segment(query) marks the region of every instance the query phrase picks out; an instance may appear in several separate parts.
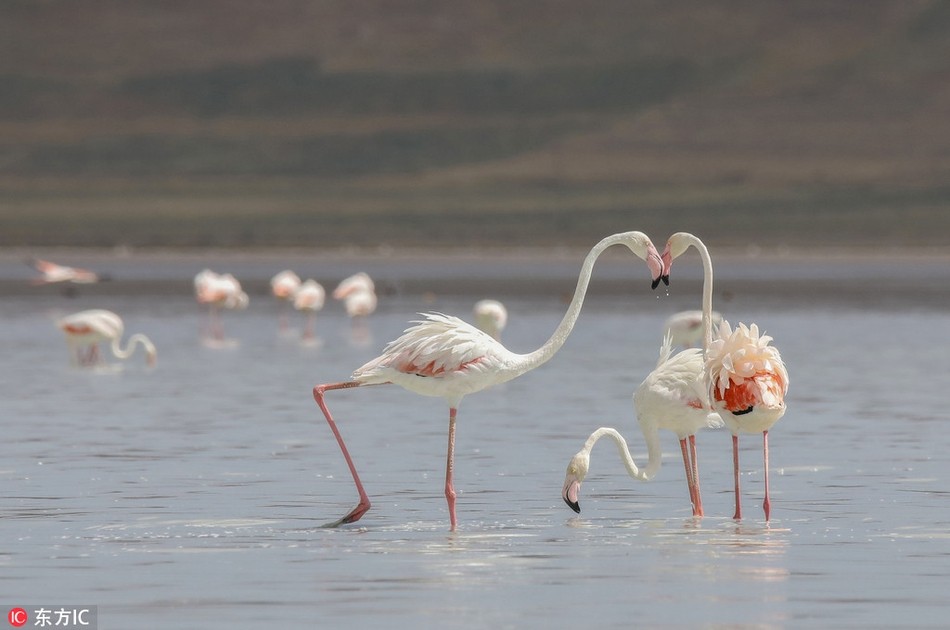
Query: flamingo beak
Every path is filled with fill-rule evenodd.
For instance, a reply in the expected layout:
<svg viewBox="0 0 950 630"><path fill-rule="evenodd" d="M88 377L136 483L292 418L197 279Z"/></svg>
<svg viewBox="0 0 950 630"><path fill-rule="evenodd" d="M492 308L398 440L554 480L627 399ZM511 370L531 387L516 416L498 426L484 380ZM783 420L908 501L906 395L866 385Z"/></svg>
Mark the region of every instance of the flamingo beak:
<svg viewBox="0 0 950 630"><path fill-rule="evenodd" d="M652 282L651 287L652 289L656 289L662 279L668 284L668 279L663 279L664 264L662 259L655 249L651 247L647 255L646 261L651 273Z"/></svg>
<svg viewBox="0 0 950 630"><path fill-rule="evenodd" d="M580 513L579 498L579 494L581 482L569 474L562 491L562 497L566 504L576 513Z"/></svg>
<svg viewBox="0 0 950 630"><path fill-rule="evenodd" d="M662 271L660 277L663 282L666 286L669 286L669 279L672 262L672 257L669 244L668 243L661 257L662 265Z"/></svg>

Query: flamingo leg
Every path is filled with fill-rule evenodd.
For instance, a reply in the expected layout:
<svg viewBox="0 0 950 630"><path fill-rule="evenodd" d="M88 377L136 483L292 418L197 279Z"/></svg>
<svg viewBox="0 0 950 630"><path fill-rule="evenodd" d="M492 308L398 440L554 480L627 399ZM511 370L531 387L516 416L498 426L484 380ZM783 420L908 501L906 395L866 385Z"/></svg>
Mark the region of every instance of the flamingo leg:
<svg viewBox="0 0 950 630"><path fill-rule="evenodd" d="M690 455L686 438L681 438L680 442L687 482L693 514L695 517L697 514L697 502L696 487L693 475L693 467L690 461Z"/></svg>
<svg viewBox="0 0 950 630"><path fill-rule="evenodd" d="M768 441L768 432L766 429L763 433L764 472L765 487L763 507L765 515L765 520L769 522L770 516L770 511L769 482L769 464Z"/></svg>
<svg viewBox="0 0 950 630"><path fill-rule="evenodd" d="M699 476L698 467L698 459L695 439L695 435L689 435L689 442L692 467L692 477L694 488L695 501L694 502L694 516L703 516L704 514L701 497Z"/></svg>
<svg viewBox="0 0 950 630"><path fill-rule="evenodd" d="M456 492L454 486L454 461L456 421L457 409L453 406L449 411L449 421L448 442L446 464L445 493L450 519L451 527L451 531L455 531L457 525L456 508Z"/></svg>
<svg viewBox="0 0 950 630"><path fill-rule="evenodd" d="M303 339L311 339L314 337L315 319L315 314L312 312L307 315L305 329L303 335Z"/></svg>
<svg viewBox="0 0 950 630"><path fill-rule="evenodd" d="M739 463L739 458L738 435L734 434L732 438L733 442L734 477L735 493L735 509L734 520L741 520L740 482Z"/></svg>
<svg viewBox="0 0 950 630"><path fill-rule="evenodd" d="M350 388L360 386L360 382L354 381L319 385L313 388L314 399L323 412L330 427L340 447L345 460L355 483L360 498L358 504L347 514L336 521L326 524L325 527L336 527L342 524L356 522L370 509L371 504L362 484L348 450L324 400L324 393L329 390Z"/></svg>

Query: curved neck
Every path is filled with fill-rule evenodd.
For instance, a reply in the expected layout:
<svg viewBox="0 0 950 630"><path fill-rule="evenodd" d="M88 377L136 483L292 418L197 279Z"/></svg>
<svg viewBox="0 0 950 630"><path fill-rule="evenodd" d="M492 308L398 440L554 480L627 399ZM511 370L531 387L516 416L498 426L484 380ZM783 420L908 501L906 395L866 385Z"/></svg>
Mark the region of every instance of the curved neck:
<svg viewBox="0 0 950 630"><path fill-rule="evenodd" d="M612 438L616 445L621 458L630 476L643 481L650 481L659 469L661 464L661 454L657 432L654 430L649 432L645 430L644 435L648 448L648 464L643 470L638 467L629 451L626 441L620 433L613 428L601 427L591 434L584 446L583 451L589 454L595 443L604 436Z"/></svg>
<svg viewBox="0 0 950 630"><path fill-rule="evenodd" d="M135 334L130 337L124 349L121 346L119 338L113 338L111 344L112 351L117 358L122 359L128 359L133 353L137 344L141 344L150 358L154 356L156 351L155 347L152 343L149 338L142 334Z"/></svg>
<svg viewBox="0 0 950 630"><path fill-rule="evenodd" d="M532 369L546 362L561 348L570 334L579 316L596 260L610 246L623 242L626 234L614 234L603 239L592 248L583 262L573 297L566 312L557 328L551 336L538 350L522 356L524 360L520 367L525 371Z"/></svg>
<svg viewBox="0 0 950 630"><path fill-rule="evenodd" d="M703 242L697 237L691 234L684 235L689 245L693 247L699 252L702 262L704 274L702 301L703 350L704 354L711 344L712 338L712 305L713 283L713 271L711 259L707 248Z"/></svg>

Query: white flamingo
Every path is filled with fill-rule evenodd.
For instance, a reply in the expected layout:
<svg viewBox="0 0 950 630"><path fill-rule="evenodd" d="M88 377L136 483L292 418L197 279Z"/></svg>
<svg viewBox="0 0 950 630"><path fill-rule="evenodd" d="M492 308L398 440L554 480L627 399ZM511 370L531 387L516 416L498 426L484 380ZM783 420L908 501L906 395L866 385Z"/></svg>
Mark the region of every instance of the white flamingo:
<svg viewBox="0 0 950 630"><path fill-rule="evenodd" d="M687 310L672 314L664 323L664 334L668 333L671 338L671 342L674 347L690 348L699 345L704 340L704 330L701 310ZM722 320L722 315L717 311L711 311L711 326L716 329Z"/></svg>
<svg viewBox="0 0 950 630"><path fill-rule="evenodd" d="M206 268L197 274L194 279L196 298L199 303L209 305L209 313L211 334L214 339L223 339L224 335L223 329L220 319L220 309L239 310L246 308L249 302L248 294L243 291L239 281L232 274L218 274Z"/></svg>
<svg viewBox="0 0 950 630"><path fill-rule="evenodd" d="M102 309L93 309L75 313L62 318L56 323L66 336L67 343L69 347L72 361L77 365L90 366L100 363L101 359L98 348L101 341L108 341L114 355L122 361L131 357L137 345L142 344L146 355L146 360L149 365L155 365L157 355L156 348L149 338L142 334L135 334L130 337L124 348L121 345L121 338L124 332L124 325L120 317L113 312Z"/></svg>
<svg viewBox="0 0 950 630"><path fill-rule="evenodd" d="M271 278L270 283L272 293L276 299L280 302L282 308L279 317L279 327L282 331L286 330L288 324L287 319L286 306L294 301L296 292L301 284L301 280L297 274L293 271L288 269L280 272Z"/></svg>
<svg viewBox="0 0 950 630"><path fill-rule="evenodd" d="M449 406L448 445L446 460L445 493L452 530L456 528L456 495L453 475L457 408L464 396L517 377L549 360L565 342L579 315L595 261L604 250L613 245L622 244L648 263L655 287L662 271L658 254L649 238L641 232L626 232L605 237L588 254L583 264L573 298L561 322L550 338L539 349L527 354L513 353L488 335L458 318L433 313L422 315L425 319L408 328L403 335L387 345L382 354L356 370L350 381L318 385L313 390L314 397L323 412L344 456L360 497L358 505L346 515L329 526L357 521L370 507L370 503L342 437L325 403L325 392L329 390L392 383L418 394L444 398Z"/></svg>
<svg viewBox="0 0 950 630"><path fill-rule="evenodd" d="M360 272L342 280L333 292L332 297L337 300L343 300L346 312L352 318L363 318L373 313L376 309L378 300L375 291L375 285L369 275L364 272Z"/></svg>
<svg viewBox="0 0 950 630"><path fill-rule="evenodd" d="M766 335L760 335L756 324L747 325L740 323L734 331L727 321L723 321L707 344L705 356L704 375L710 402L732 433L735 495L735 520L741 519L741 507L738 450L738 433L743 432L763 432L765 495L763 505L766 521L770 519L768 445L768 431L785 413L786 407L784 399L788 389L788 373L777 348L770 345L772 338ZM711 263L707 269L708 252L698 237L685 233L675 241L672 236L663 253L664 277L669 277L672 261L693 245L703 258L705 273L711 283Z"/></svg>
<svg viewBox="0 0 950 630"><path fill-rule="evenodd" d="M307 312L307 322L304 329L303 336L306 340L314 337L314 332L316 313L323 308L325 300L325 291L322 285L312 279L308 279L299 286L294 295L293 302L295 310Z"/></svg>
<svg viewBox="0 0 950 630"><path fill-rule="evenodd" d="M507 310L503 304L496 300L488 299L484 299L477 302L473 308L473 314L476 327L490 335L493 339L500 340L501 331L506 327L508 315Z"/></svg>
<svg viewBox="0 0 950 630"><path fill-rule="evenodd" d="M695 246L701 253L704 269L704 278L701 316L703 347L686 349L674 355L672 351L672 335L666 332L656 368L645 378L634 394L634 402L640 427L648 447L648 464L642 471L635 463L619 433L612 428L601 428L591 434L584 446L569 463L562 492L565 501L576 513L580 511L578 497L581 484L588 473L590 451L600 438L606 436L614 439L629 474L639 480L651 480L659 470L661 463L658 429L667 429L676 433L680 443L693 516L700 517L704 515L700 489L698 462L695 435L700 429L722 427L722 419L711 409L704 367L704 354L711 338L711 327L713 276L711 260L703 243L688 233L677 233L670 237L667 247Z"/></svg>

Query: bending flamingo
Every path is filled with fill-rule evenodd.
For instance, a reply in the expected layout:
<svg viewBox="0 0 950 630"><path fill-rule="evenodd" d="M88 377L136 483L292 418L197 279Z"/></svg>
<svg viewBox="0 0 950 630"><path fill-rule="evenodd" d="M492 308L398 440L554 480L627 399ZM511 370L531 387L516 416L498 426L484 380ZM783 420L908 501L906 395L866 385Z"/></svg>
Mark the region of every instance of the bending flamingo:
<svg viewBox="0 0 950 630"><path fill-rule="evenodd" d="M146 354L146 360L149 365L155 365L157 355L156 348L149 338L142 334L131 335L124 349L121 345L120 341L124 331L124 325L120 317L111 311L100 309L94 309L75 313L59 320L57 324L66 336L67 343L70 349L71 359L75 364L86 366L97 365L101 360L98 348L99 341L109 341L114 355L123 360L130 357L138 344L142 345Z"/></svg>
<svg viewBox="0 0 950 630"><path fill-rule="evenodd" d="M770 517L768 454L768 430L784 415L786 407L784 400L788 385L788 374L777 348L770 345L771 337L759 334L757 325L740 324L733 332L728 322L722 321L715 336L707 341L706 355L703 371L709 398L713 410L718 412L733 435L733 453L735 496L735 519L741 519L741 508L738 451L738 432L763 432L763 442L765 489L764 510L767 521ZM708 252L698 237L685 233L679 233L670 239L663 253L664 277L668 277L674 259L681 255L691 246L696 247L702 257L707 278L711 281L711 263L707 269Z"/></svg>
<svg viewBox="0 0 950 630"><path fill-rule="evenodd" d="M477 302L473 308L473 313L476 327L485 332L496 340L500 340L501 331L505 328L507 321L508 314L504 305L500 301L489 299L485 299Z"/></svg>
<svg viewBox="0 0 950 630"><path fill-rule="evenodd" d="M549 360L565 342L579 315L595 261L604 250L613 245L622 244L648 263L654 286L660 281L661 261L650 239L642 232L627 232L606 237L593 247L583 264L573 298L561 322L550 338L537 350L528 354L515 354L483 332L457 318L435 313L427 314L386 347L381 355L356 370L351 381L318 385L313 390L314 397L323 412L344 456L360 497L358 505L331 526L358 521L371 505L340 433L325 403L325 391L369 385L392 383L418 394L445 398L449 408L448 446L446 460L445 493L452 531L457 525L454 480L454 454L457 409L464 396L517 377Z"/></svg>
<svg viewBox="0 0 950 630"><path fill-rule="evenodd" d="M692 348L672 356L671 337L666 335L656 368L639 386L633 397L639 424L648 448L648 462L644 469L639 468L633 459L620 433L613 428L601 427L591 434L580 451L574 456L568 466L561 498L576 512L580 513L579 494L581 485L589 471L591 449L601 437L611 437L617 444L618 450L630 476L643 481L652 481L661 466L661 451L658 430L663 429L674 431L679 439L693 516L704 516L699 485L698 461L696 453L695 434L701 428L717 428L723 426L720 417L709 409L708 396L704 388L702 352Z"/></svg>
<svg viewBox="0 0 950 630"><path fill-rule="evenodd" d="M661 466L658 429L667 429L676 433L680 443L693 516L704 516L700 488L698 462L695 434L701 429L721 427L723 421L710 405L704 369L704 355L711 339L713 275L711 260L703 243L690 234L681 232L670 236L666 249L694 246L700 252L704 269L702 308L700 314L703 348L690 348L672 355L672 335L666 332L656 368L641 383L634 395L634 402L640 427L648 447L648 465L641 471L622 447L620 452L631 475L641 480L651 480ZM599 429L590 436L583 449L569 463L562 494L565 501L574 511L579 512L578 496L581 484L588 471L590 450L600 437L619 435L614 429Z"/></svg>
<svg viewBox="0 0 950 630"><path fill-rule="evenodd" d="M314 337L314 328L316 313L323 308L325 300L325 291L322 285L312 279L308 279L299 286L294 295L293 302L294 308L299 311L303 311L307 313L307 322L304 329L303 336L306 340Z"/></svg>

